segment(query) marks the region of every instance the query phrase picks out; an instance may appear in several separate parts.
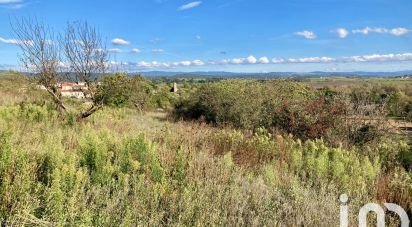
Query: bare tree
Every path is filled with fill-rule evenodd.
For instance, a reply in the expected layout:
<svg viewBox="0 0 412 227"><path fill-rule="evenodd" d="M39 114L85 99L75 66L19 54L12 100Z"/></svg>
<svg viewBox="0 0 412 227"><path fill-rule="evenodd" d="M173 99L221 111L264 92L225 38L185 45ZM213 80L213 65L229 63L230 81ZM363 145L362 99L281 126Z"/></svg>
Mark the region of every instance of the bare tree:
<svg viewBox="0 0 412 227"><path fill-rule="evenodd" d="M86 83L89 89L89 94L92 101L91 107L80 113L79 118L86 118L101 108L102 108L103 104L102 100L98 100L96 97L96 92L98 75L104 74L106 69L106 65L108 61L109 55L105 45L95 27L91 26L86 22L76 22L74 23L68 23L63 40L62 38L64 52L67 62L70 66L71 72L75 73L78 80Z"/></svg>
<svg viewBox="0 0 412 227"><path fill-rule="evenodd" d="M60 63L60 51L59 46L54 43L55 34L53 30L41 23L40 23L35 19L24 18L19 20L17 19L12 23L12 27L18 39L17 43L22 52L20 59L21 61L28 71L34 73L37 79L39 84L44 86L48 92L52 97L58 111L62 116L66 109L63 103L57 87L57 83L58 71Z"/></svg>
<svg viewBox="0 0 412 227"><path fill-rule="evenodd" d="M44 86L53 99L60 114L63 116L67 109L63 103L57 83L58 82L59 70L61 65L68 65L63 69L75 74L78 80L86 83L88 90L84 92L86 96L91 98L92 104L87 110L83 111L79 114L79 119L87 118L98 110L102 108L103 104L102 100L96 98L97 82L98 76L105 73L106 67L109 57L108 52L104 44L100 35L94 27L85 22L68 23L65 33L62 35L56 36L53 30L34 19L24 18L19 20L17 18L12 25L13 29L19 40L17 43L22 50L21 61L26 68L36 76L39 84ZM59 37L60 46L56 42L56 37Z"/></svg>

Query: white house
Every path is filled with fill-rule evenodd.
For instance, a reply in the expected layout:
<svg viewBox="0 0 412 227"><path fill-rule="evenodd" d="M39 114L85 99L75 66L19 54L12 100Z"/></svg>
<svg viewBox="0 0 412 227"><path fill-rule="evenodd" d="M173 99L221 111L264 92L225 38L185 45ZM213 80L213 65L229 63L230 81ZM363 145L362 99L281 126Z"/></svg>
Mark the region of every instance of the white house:
<svg viewBox="0 0 412 227"><path fill-rule="evenodd" d="M88 95L89 91L88 87L87 87L86 83L82 82L74 83L68 82L65 82L58 84L59 89L62 97L67 97L81 99L89 98L90 96Z"/></svg>

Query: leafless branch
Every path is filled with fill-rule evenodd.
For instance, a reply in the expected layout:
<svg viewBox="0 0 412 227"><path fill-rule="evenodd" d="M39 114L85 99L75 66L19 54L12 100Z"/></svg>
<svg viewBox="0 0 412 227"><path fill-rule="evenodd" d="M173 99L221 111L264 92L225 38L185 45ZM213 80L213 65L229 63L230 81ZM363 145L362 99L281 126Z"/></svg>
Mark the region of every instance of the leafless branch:
<svg viewBox="0 0 412 227"><path fill-rule="evenodd" d="M57 88L57 83L58 71L60 63L60 53L59 46L55 44L55 34L53 30L41 23L36 20L38 19L23 18L21 19L15 19L12 27L18 39L18 45L22 52L20 58L21 61L28 71L33 73L36 77L39 83L45 87L55 103L57 108L60 113L64 112L66 108L63 104Z"/></svg>
<svg viewBox="0 0 412 227"><path fill-rule="evenodd" d="M93 104L88 110L80 114L80 118L86 118L102 107L102 103L96 99L96 92L98 76L105 73L106 67L108 61L109 55L105 45L103 42L101 37L95 27L91 26L86 22L76 22L72 23L68 23L62 44L67 62L68 62L71 72L75 73L78 80L86 83L88 87Z"/></svg>

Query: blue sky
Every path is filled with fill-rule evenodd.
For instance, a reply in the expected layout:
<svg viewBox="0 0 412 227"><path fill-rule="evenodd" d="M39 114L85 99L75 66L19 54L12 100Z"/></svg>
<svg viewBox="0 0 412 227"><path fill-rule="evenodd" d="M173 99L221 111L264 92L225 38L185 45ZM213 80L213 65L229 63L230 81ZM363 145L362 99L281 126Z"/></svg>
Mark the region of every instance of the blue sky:
<svg viewBox="0 0 412 227"><path fill-rule="evenodd" d="M67 21L86 20L97 27L107 41L111 54L111 63L121 69L135 71L159 70L180 71L234 71L238 72L301 71L395 71L412 69L412 1L408 0L226 0L119 0L115 1L103 0L96 1L78 0L63 1L49 0L0 0L0 67L5 68L18 65L18 48L14 43L18 41L11 30L9 17L33 16L59 30L64 28Z"/></svg>

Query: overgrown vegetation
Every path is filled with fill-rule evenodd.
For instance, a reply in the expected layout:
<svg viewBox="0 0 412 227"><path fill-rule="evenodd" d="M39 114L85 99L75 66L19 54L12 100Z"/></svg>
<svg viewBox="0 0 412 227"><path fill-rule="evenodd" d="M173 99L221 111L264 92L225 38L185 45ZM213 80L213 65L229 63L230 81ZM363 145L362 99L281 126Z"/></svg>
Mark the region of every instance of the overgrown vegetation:
<svg viewBox="0 0 412 227"><path fill-rule="evenodd" d="M231 126L242 129L254 130L260 127L268 128L272 132L282 132L293 135L303 140L310 139L318 139L322 138L332 145L337 145L341 143L348 145L361 145L367 143L374 142L387 134L391 129L386 117L395 117L404 120L409 120L408 116L412 114L409 108L412 97L408 92L411 86L400 88L393 86L354 87L346 90L338 89L333 90L327 87L319 89L315 89L304 83L286 80L259 81L249 80L227 80L204 85L188 96L181 98L176 104L172 115L177 119L200 119L219 126Z"/></svg>
<svg viewBox="0 0 412 227"><path fill-rule="evenodd" d="M189 119L199 119L222 126L217 127L199 122L168 122L165 113L141 112L134 104L134 94L125 91L134 88L131 80L148 89L138 89L153 102L160 89L166 90L165 84L151 84L141 78L129 78L119 74L103 79L102 84L113 88L111 95L105 97L106 106L83 122L61 121L51 101L9 99L0 104L0 219L5 225L52 226L95 226L176 225L201 226L205 225L258 226L339 226L339 195L346 192L350 198L350 222L355 225L358 208L369 202L394 202L412 213L412 174L408 168L412 151L404 140L391 136L382 136L374 143L347 146L331 142L333 133L345 112L341 112L341 105L347 105L336 91L327 89L316 91L303 84L286 81L261 82L232 80L200 86L194 93L184 89L173 97L180 100L174 113ZM399 226L399 220L392 215L388 222L390 226ZM303 131L282 126L283 122L301 127ZM3 91L8 97L17 96L15 90ZM124 80L132 87L126 87Z"/></svg>
<svg viewBox="0 0 412 227"><path fill-rule="evenodd" d="M101 80L101 84L98 88L97 93L97 99L102 101L106 105L118 107L133 107L142 110L148 109L152 105L150 105L153 88L152 88L151 84L140 75L132 77L128 77L126 74L118 73L112 76L106 76Z"/></svg>

